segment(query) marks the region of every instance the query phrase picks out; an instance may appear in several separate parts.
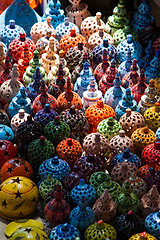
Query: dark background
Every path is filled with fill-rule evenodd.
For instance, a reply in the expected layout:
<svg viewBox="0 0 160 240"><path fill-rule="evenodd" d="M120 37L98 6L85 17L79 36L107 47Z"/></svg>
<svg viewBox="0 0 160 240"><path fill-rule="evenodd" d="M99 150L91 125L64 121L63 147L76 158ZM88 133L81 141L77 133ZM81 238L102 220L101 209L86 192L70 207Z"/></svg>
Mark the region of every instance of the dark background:
<svg viewBox="0 0 160 240"><path fill-rule="evenodd" d="M102 17L105 22L107 21L108 16L112 15L113 11L113 8L117 5L119 1L117 0L82 0L83 3L84 1L87 5L88 3L88 9L93 17L94 15L95 17L96 12L100 12L102 13ZM126 7L129 13L132 14L136 12L139 5L142 1L143 0L126 0ZM152 8L152 14L155 18L156 20L157 26L160 26L160 10L154 1L155 0L149 0L149 2ZM61 8L65 10L66 7L71 4L70 3L69 0L60 0L61 4ZM39 6L36 10L42 17L42 8L41 10Z"/></svg>

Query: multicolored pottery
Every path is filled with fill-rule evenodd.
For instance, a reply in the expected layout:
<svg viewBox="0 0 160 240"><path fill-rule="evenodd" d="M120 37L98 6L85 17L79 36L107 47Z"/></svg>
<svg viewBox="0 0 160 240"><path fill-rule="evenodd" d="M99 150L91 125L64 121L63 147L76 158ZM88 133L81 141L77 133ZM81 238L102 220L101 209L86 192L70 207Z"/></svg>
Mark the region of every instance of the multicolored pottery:
<svg viewBox="0 0 160 240"><path fill-rule="evenodd" d="M93 52L93 59L94 61L96 62L96 59L94 59L95 58L97 57L98 65L96 64L96 67L94 71L94 76L97 82L99 82L99 81L105 73L107 69L110 65L110 63L108 61L108 53L106 49L101 50L100 48L100 54L101 54L100 56L95 53L95 57ZM99 44L96 48L95 46L95 51L97 47L98 49ZM104 41L105 43L105 40Z"/></svg>
<svg viewBox="0 0 160 240"><path fill-rule="evenodd" d="M26 88L30 83L34 82L35 78L33 78L34 73L35 74L37 66L38 67L39 67L40 74L41 74L43 79L47 82L45 71L45 70L42 66L42 62L39 58L39 53L36 49L33 54L33 57L30 62L28 67L27 67L26 71L23 75L23 83Z"/></svg>
<svg viewBox="0 0 160 240"><path fill-rule="evenodd" d="M109 148L107 140L102 134L98 133L92 133L90 134L89 134L84 138L83 143L83 148L86 153L89 154L95 155L99 157L104 156L107 151L108 151L108 146Z"/></svg>
<svg viewBox="0 0 160 240"><path fill-rule="evenodd" d="M35 227L39 229L44 230L44 226L40 221L32 219L22 219L24 220L20 219L22 220L16 220L11 222L6 226L5 231L5 236L6 234L7 238L10 238L14 232L18 232L20 229L18 228L22 228ZM27 230L26 233L26 235L24 234L25 237L27 234Z"/></svg>
<svg viewBox="0 0 160 240"><path fill-rule="evenodd" d="M149 5L148 1L144 0L143 0L139 6L138 8L138 12L133 15L133 19L131 20L131 24L134 30L139 34L141 30L145 27L149 25L154 21L154 17L151 14L151 10L152 10L150 5Z"/></svg>
<svg viewBox="0 0 160 240"><path fill-rule="evenodd" d="M151 189L153 185L156 185L157 187L158 192L160 192L160 172L159 170L155 170L155 169L154 167L150 167L149 170L149 171L146 176L145 179L144 179L147 185L147 188L150 189Z"/></svg>
<svg viewBox="0 0 160 240"><path fill-rule="evenodd" d="M70 172L64 180L64 183L63 184L65 189L70 192L73 188L79 184L80 179L84 178L85 180L85 175L81 172L79 171L78 167L74 166L72 172Z"/></svg>
<svg viewBox="0 0 160 240"><path fill-rule="evenodd" d="M158 77L159 77L160 69L160 50L157 50L154 57L150 62L150 64L145 70L145 75L147 79L146 83L147 81L147 85L150 79L154 79Z"/></svg>
<svg viewBox="0 0 160 240"><path fill-rule="evenodd" d="M85 62L84 65L82 72L81 74L80 72L80 77L78 77L74 85L74 90L82 99L83 95L83 92L86 91L88 86L89 86L91 78L93 78L93 76L90 76L89 67L89 63L87 62Z"/></svg>
<svg viewBox="0 0 160 240"><path fill-rule="evenodd" d="M7 80L4 82L3 83L0 87L1 102L2 100L6 103L10 103L13 97L15 97L18 92L23 86L23 84L18 80L19 74L17 67L17 64L14 64L12 68L12 72L11 70L10 75L11 79Z"/></svg>
<svg viewBox="0 0 160 240"><path fill-rule="evenodd" d="M30 34L32 41L36 44L39 39L45 36L47 31L50 31L52 36L55 37L56 33L55 30L51 24L51 21L52 19L49 15L46 19L46 21L40 22L34 24L31 29Z"/></svg>
<svg viewBox="0 0 160 240"><path fill-rule="evenodd" d="M41 83L40 89L39 87L41 93L35 98L32 105L33 113L35 114L39 111L43 109L44 109L45 105L45 104L49 104L51 109L56 110L57 110L57 101L52 95L47 93L48 88L46 86L44 80L42 80Z"/></svg>
<svg viewBox="0 0 160 240"><path fill-rule="evenodd" d="M10 78L10 71L12 67L12 65L9 60L9 58L7 55L6 57L3 64L2 63L3 69L0 73L0 87L1 85L1 84L7 80L11 79Z"/></svg>
<svg viewBox="0 0 160 240"><path fill-rule="evenodd" d="M107 90L113 86L113 82L117 73L118 73L118 71L116 67L116 63L115 60L111 60L111 64L107 69L100 80L98 85L100 90L102 91L103 95L104 95Z"/></svg>
<svg viewBox="0 0 160 240"><path fill-rule="evenodd" d="M84 53L87 53L88 57L89 60L92 61L92 54L90 50L84 46L83 47L83 42L78 42L78 45L76 46L71 47L67 52L65 58L67 62L67 65L70 71L70 72L74 72L73 71L78 64L79 64L79 60L82 58Z"/></svg>
<svg viewBox="0 0 160 240"><path fill-rule="evenodd" d="M10 44L9 46L9 50L8 50L10 55L13 60L14 64L15 62L16 64L21 57L21 55L24 50L24 46L26 46L26 44L27 44L29 52L33 53L34 52L36 48L34 42L30 39L26 37L25 33L20 33L20 34L19 38L15 38Z"/></svg>
<svg viewBox="0 0 160 240"><path fill-rule="evenodd" d="M142 69L140 73L140 77L136 80L138 80L138 83L135 85L133 85L132 90L131 89L133 95L134 101L135 99L138 104L139 102L141 99L141 98L144 94L145 90L148 86L145 82L146 82L146 78L144 74L144 70Z"/></svg>
<svg viewBox="0 0 160 240"><path fill-rule="evenodd" d="M39 186L39 193L42 198L43 199L45 200L49 192L53 189L55 189L56 185L58 185L62 187L62 186L61 182L57 179L51 177L53 176L49 175L48 174L47 178L42 181Z"/></svg>
<svg viewBox="0 0 160 240"><path fill-rule="evenodd" d="M45 70L46 74L48 74L51 69L55 64L56 61L59 61L59 56L60 55L56 54L55 49L55 42L53 37L52 36L49 38L49 42L48 47L47 45L45 49L46 51L46 52L42 54L41 61L42 59L42 65Z"/></svg>
<svg viewBox="0 0 160 240"><path fill-rule="evenodd" d="M31 141L32 141L38 138L42 135L43 131L41 124L38 123L32 120L34 119L30 116L28 116L27 121L19 125L17 129L16 134L18 138L18 140L21 144L22 149L25 149L26 145L29 145Z"/></svg>
<svg viewBox="0 0 160 240"><path fill-rule="evenodd" d="M129 34L133 34L132 35L133 40L138 40L138 36L137 33L133 30L128 22L125 22L124 28L119 29L113 34L114 44L116 46L121 42L127 39L127 35Z"/></svg>
<svg viewBox="0 0 160 240"><path fill-rule="evenodd" d="M119 65L118 69L119 75L120 73L121 78L125 76L124 75L128 73L129 72L132 65L132 61L133 61L131 54L131 52L130 48L129 48L125 57L125 61L124 61Z"/></svg>
<svg viewBox="0 0 160 240"><path fill-rule="evenodd" d="M96 66L104 60L104 52L108 53L107 54L107 60L111 61L113 58L116 62L117 60L117 50L115 46L111 44L108 43L108 38L107 38L103 40L103 43L96 46L94 47L92 52L93 58L94 63Z"/></svg>
<svg viewBox="0 0 160 240"><path fill-rule="evenodd" d="M140 77L140 73L139 75L138 70L137 60L135 59L133 59L132 65L130 67L130 71L123 76L122 81L122 86L125 88L129 88L127 87L133 88L131 87L138 83L138 77Z"/></svg>
<svg viewBox="0 0 160 240"><path fill-rule="evenodd" d="M23 226L16 229L9 238L9 240L13 240L17 238L26 238L35 239L37 237L42 240L47 240L47 235L43 230L38 227L29 225L28 227L23 227ZM29 234L28 232L29 230Z"/></svg>
<svg viewBox="0 0 160 240"><path fill-rule="evenodd" d="M22 83L23 81L23 76L26 70L29 65L29 63L33 56L33 53L29 51L28 46L26 43L24 46L24 49L22 53L21 52L21 57L18 61L18 70L20 75L19 78Z"/></svg>
<svg viewBox="0 0 160 240"><path fill-rule="evenodd" d="M146 69L146 66L147 68L150 64L151 59L152 60L154 49L153 51L152 45L152 41L149 41L149 43L147 47L146 46L145 51L146 55L139 60L138 63L139 67L142 69Z"/></svg>
<svg viewBox="0 0 160 240"><path fill-rule="evenodd" d="M97 190L100 184L103 184L101 183L105 182L106 178L108 175L108 171L102 172L101 170L100 172L96 172L91 175L89 180L89 184L95 188Z"/></svg>
<svg viewBox="0 0 160 240"><path fill-rule="evenodd" d="M75 166L84 174L86 181L87 182L89 182L89 177L90 179L91 174L95 173L93 172L103 171L105 167L104 168L104 164L100 158L96 156L89 154L86 156L84 156L80 158L75 162Z"/></svg>
<svg viewBox="0 0 160 240"><path fill-rule="evenodd" d="M91 35L88 40L88 44L90 49L92 50L98 45L103 44L103 40L107 38L108 39L108 43L112 45L114 44L114 41L111 35L105 32L105 28L102 27L104 26L99 26L99 30Z"/></svg>
<svg viewBox="0 0 160 240"><path fill-rule="evenodd" d="M90 80L90 84L88 85L87 90L83 92L83 94L82 101L84 110L85 110L89 107L94 104L99 100L100 100L104 99L102 97L102 93L99 89L98 91L98 87L96 83L95 78L92 77Z"/></svg>
<svg viewBox="0 0 160 240"><path fill-rule="evenodd" d="M0 110L0 124L1 124L5 125L10 126L10 121L9 117L5 111L1 109Z"/></svg>
<svg viewBox="0 0 160 240"><path fill-rule="evenodd" d="M38 50L38 54L40 59L41 58L43 53L46 53L48 45L49 45L49 40L51 36L52 36L52 40L54 37L54 50L57 54L58 53L60 49L60 45L57 39L54 36L56 35L52 35L52 30L51 32L51 30L47 30L45 33L45 36L44 36L39 39L38 40L36 43L36 50ZM41 59L40 60L41 62Z"/></svg>
<svg viewBox="0 0 160 240"><path fill-rule="evenodd" d="M153 162L153 164L155 163L159 164L160 148L160 141L156 141L153 143L148 145L143 149L142 153L141 157L142 155L142 159L145 164L152 165Z"/></svg>
<svg viewBox="0 0 160 240"><path fill-rule="evenodd" d="M55 66L54 65L48 75L48 76L50 83L48 87L48 93L55 97L57 99L61 93L63 93L65 91L64 86L66 81L65 78L67 78L69 74L69 70L65 72L66 68L65 66L64 68L62 63L60 63L58 68ZM49 76L50 74L50 78Z"/></svg>

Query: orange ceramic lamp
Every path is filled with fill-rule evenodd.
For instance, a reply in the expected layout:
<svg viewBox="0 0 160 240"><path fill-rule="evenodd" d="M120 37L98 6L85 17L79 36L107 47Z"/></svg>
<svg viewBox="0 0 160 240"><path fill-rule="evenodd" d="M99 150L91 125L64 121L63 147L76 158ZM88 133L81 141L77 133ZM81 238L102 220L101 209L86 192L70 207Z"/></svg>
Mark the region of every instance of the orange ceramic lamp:
<svg viewBox="0 0 160 240"><path fill-rule="evenodd" d="M28 178L32 180L33 180L33 170L31 166L26 160L19 158L12 158L4 163L1 169L0 174L1 178L1 182L5 181L6 180L11 177L19 176L23 176Z"/></svg>
<svg viewBox="0 0 160 240"><path fill-rule="evenodd" d="M139 168L139 176L144 179L145 179L145 178L149 172L150 167L152 167L156 170L160 171L160 166L156 163L151 163L153 164L149 164L143 165L143 166Z"/></svg>
<svg viewBox="0 0 160 240"><path fill-rule="evenodd" d="M73 139L69 138L64 140L59 143L56 149L57 155L58 155L60 159L64 160L68 163L71 168L74 166L75 161L76 161L81 157L82 153L82 149L81 144L77 141Z"/></svg>
<svg viewBox="0 0 160 240"><path fill-rule="evenodd" d="M60 46L62 50L66 53L70 48L77 46L79 42L83 43L83 47L84 46L86 45L86 41L84 37L80 34L76 33L76 30L75 29L71 29L70 32L70 33L64 35L61 40L60 42Z"/></svg>
<svg viewBox="0 0 160 240"><path fill-rule="evenodd" d="M102 100L98 100L96 104L94 104L89 107L88 108L85 113L88 121L90 125L90 128L89 133L96 132L98 124L103 120L110 117L115 117L115 113L113 109L109 106L105 104L104 104Z"/></svg>
<svg viewBox="0 0 160 240"><path fill-rule="evenodd" d="M70 108L70 107L74 105L75 107L75 109L79 109L80 110L82 106L82 101L78 94L72 91L73 87L73 83L72 85L70 78L68 76L67 81L64 87L66 90L66 91L60 94L57 100L58 104L58 109L60 112Z"/></svg>
<svg viewBox="0 0 160 240"><path fill-rule="evenodd" d="M18 61L21 57L21 55L24 50L24 45L25 47L27 43L28 49L29 51L33 53L36 49L36 47L33 41L30 39L26 37L25 33L20 33L20 37L18 38L16 38L10 43L9 48L8 50L11 57L14 63L17 63Z"/></svg>
<svg viewBox="0 0 160 240"><path fill-rule="evenodd" d="M38 111L39 111L43 109L44 109L46 103L47 105L47 102L50 106L50 109L57 110L57 101L52 95L47 93L48 88L45 85L45 83L43 79L41 82L41 85L39 89L40 89L41 94L37 96L33 102L32 108L35 115Z"/></svg>
<svg viewBox="0 0 160 240"><path fill-rule="evenodd" d="M29 63L33 56L33 53L29 51L28 46L26 43L24 46L24 50L21 55L21 57L18 61L18 69L20 74L19 78L22 82L23 80L23 74L24 74L26 70L29 65Z"/></svg>

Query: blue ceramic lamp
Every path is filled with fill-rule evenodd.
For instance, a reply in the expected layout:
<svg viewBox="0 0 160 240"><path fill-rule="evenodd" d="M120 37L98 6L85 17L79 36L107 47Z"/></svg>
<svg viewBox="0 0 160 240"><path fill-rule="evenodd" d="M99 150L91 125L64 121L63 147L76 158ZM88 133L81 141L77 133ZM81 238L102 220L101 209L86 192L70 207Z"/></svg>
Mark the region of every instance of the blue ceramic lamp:
<svg viewBox="0 0 160 240"><path fill-rule="evenodd" d="M140 4L138 8L138 12L134 14L133 18L131 22L131 24L135 32L136 31L137 33L141 33L140 32L145 26L150 25L153 20L154 22L154 18L155 17L151 16L151 10L152 10L150 5L148 4L148 0L143 0L141 4Z"/></svg>
<svg viewBox="0 0 160 240"><path fill-rule="evenodd" d="M30 32L31 28L36 22L40 22L41 21L41 17L27 4L25 0L14 0L14 1L0 16L0 29L1 29L6 25L8 24L11 19L14 19L16 24L20 26L25 30L27 38L28 37L30 37Z"/></svg>
<svg viewBox="0 0 160 240"><path fill-rule="evenodd" d="M77 29L76 30L76 33L79 33L79 29L74 23L70 22L69 23L69 18L67 17L65 17L64 22L60 23L56 28L56 38L60 41L63 36L68 33L70 33L70 29L73 28Z"/></svg>
<svg viewBox="0 0 160 240"><path fill-rule="evenodd" d="M50 0L49 5L49 6L45 11L44 15L42 17L42 21L45 21L48 16L50 16L52 18L51 23L54 28L56 28L59 24L63 22L65 17L64 12L65 11L59 8L61 8L61 4L59 0Z"/></svg>
<svg viewBox="0 0 160 240"><path fill-rule="evenodd" d="M74 90L82 99L83 95L83 92L87 90L87 88L90 83L91 78L93 78L92 74L91 76L90 73L89 68L89 64L90 63L86 62L85 61L82 73L81 72L80 77L78 77L74 86Z"/></svg>
<svg viewBox="0 0 160 240"><path fill-rule="evenodd" d="M143 51L141 44L139 42L132 39L132 35L130 34L128 34L127 37L127 39L118 44L117 49L118 58L120 62L121 62L125 61L125 57L127 53L128 49L132 50L131 51L131 55L133 59L137 59L137 61L141 58Z"/></svg>
<svg viewBox="0 0 160 240"><path fill-rule="evenodd" d="M18 113L20 109L24 109L26 113L30 114L31 116L32 112L32 106L30 98L29 99L25 90L25 87L21 87L23 88L20 88L20 90L14 98L12 98L12 100L9 105L8 110L9 115L12 117Z"/></svg>
<svg viewBox="0 0 160 240"><path fill-rule="evenodd" d="M14 20L10 20L9 23L9 25L6 25L0 32L0 38L3 43L6 44L7 48L8 47L12 40L16 39L14 38L19 38L20 33L24 33L26 34L23 28L17 25L16 25Z"/></svg>

